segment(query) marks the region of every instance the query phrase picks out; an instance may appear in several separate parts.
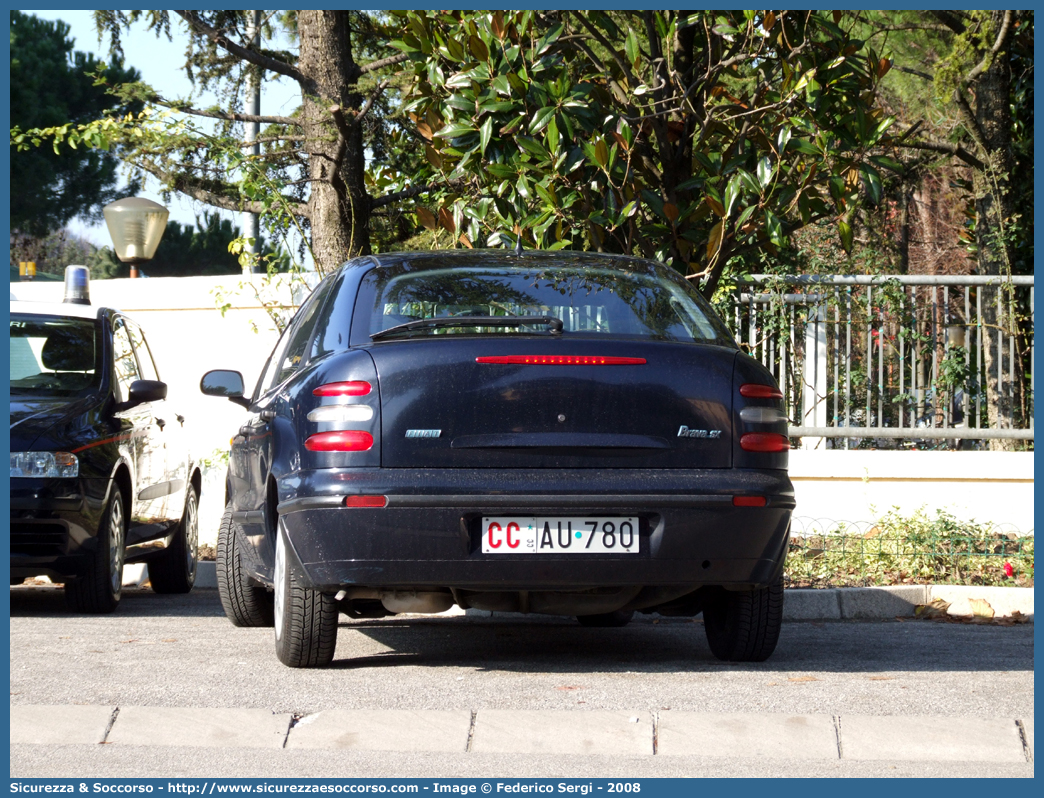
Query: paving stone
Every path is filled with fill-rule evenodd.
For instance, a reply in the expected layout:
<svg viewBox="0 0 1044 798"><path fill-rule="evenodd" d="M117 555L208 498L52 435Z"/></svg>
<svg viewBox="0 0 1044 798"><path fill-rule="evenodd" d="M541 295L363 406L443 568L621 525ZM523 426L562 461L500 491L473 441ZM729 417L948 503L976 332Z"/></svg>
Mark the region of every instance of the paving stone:
<svg viewBox="0 0 1044 798"><path fill-rule="evenodd" d="M632 756L653 753L652 716L646 712L602 711L506 710L478 710L471 750L482 753L535 753L561 755L582 754Z"/></svg>
<svg viewBox="0 0 1044 798"><path fill-rule="evenodd" d="M987 719L934 716L872 716L842 715L840 719L842 758L856 760L884 760L1024 762L1025 758L1015 722L1008 718Z"/></svg>
<svg viewBox="0 0 1044 798"><path fill-rule="evenodd" d="M996 617L1010 617L1015 610L1030 620L1034 614L1034 588L1022 588L946 585L932 585L929 590L931 600L942 599L951 605L948 611L949 615L968 616L974 615L968 599L975 598L982 599L988 602L994 611Z"/></svg>
<svg viewBox="0 0 1044 798"><path fill-rule="evenodd" d="M291 714L274 714L267 710L254 709L137 707L121 707L108 739L108 743L124 745L283 748L291 718Z"/></svg>
<svg viewBox="0 0 1044 798"><path fill-rule="evenodd" d="M783 616L785 620L807 620L840 619L840 607L837 589L813 589L802 588L784 590L784 599Z"/></svg>
<svg viewBox="0 0 1044 798"><path fill-rule="evenodd" d="M908 617L914 616L916 606L927 603L927 587L923 585L902 585L894 586L859 588L847 588L840 590L841 619L853 619Z"/></svg>
<svg viewBox="0 0 1044 798"><path fill-rule="evenodd" d="M831 715L792 715L752 713L716 714L676 711L660 712L657 733L658 755L690 755L710 757L774 757L790 759L838 759L836 732Z"/></svg>
<svg viewBox="0 0 1044 798"><path fill-rule="evenodd" d="M59 706L39 705L12 705L10 707L10 744L97 744L104 741L105 733L115 708L111 706L92 706L70 705Z"/></svg>
<svg viewBox="0 0 1044 798"><path fill-rule="evenodd" d="M471 721L471 712L467 710L450 711L432 710L326 710L302 718L290 731L285 748L334 749L347 749L376 751L465 753Z"/></svg>

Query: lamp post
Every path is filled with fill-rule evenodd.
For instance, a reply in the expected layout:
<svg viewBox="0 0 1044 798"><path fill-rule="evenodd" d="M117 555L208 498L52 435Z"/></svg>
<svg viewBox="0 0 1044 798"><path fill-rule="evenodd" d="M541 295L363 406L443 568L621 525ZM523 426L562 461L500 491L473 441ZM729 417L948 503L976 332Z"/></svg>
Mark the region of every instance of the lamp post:
<svg viewBox="0 0 1044 798"><path fill-rule="evenodd" d="M130 264L130 278L138 278L138 264L150 260L154 255L165 230L169 211L163 206L145 198L133 197L119 200L105 206L103 212L116 254L120 261Z"/></svg>

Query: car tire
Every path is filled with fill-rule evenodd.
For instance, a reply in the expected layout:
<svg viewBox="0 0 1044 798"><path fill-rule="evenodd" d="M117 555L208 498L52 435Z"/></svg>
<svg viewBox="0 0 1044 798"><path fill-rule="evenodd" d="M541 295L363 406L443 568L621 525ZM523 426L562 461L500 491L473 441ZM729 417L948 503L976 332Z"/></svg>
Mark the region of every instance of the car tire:
<svg viewBox="0 0 1044 798"><path fill-rule="evenodd" d="M783 618L783 581L781 576L777 582L765 588L739 592L722 590L709 599L703 610L705 633L712 652L720 660L735 662L758 662L766 660L773 652L777 644Z"/></svg>
<svg viewBox="0 0 1044 798"><path fill-rule="evenodd" d="M116 609L121 598L127 524L122 494L118 486L114 482L108 503L103 513L96 538L96 547L89 557L84 573L66 582L64 592L67 604L74 611L88 613L109 613Z"/></svg>
<svg viewBox="0 0 1044 798"><path fill-rule="evenodd" d="M628 611L621 610L612 612L592 615L577 616L578 622L585 627L600 628L616 628L623 627L630 623L634 614L633 610Z"/></svg>
<svg viewBox="0 0 1044 798"><path fill-rule="evenodd" d="M332 596L301 586L287 563L285 536L281 530L277 535L274 575L275 591L275 640L277 657L285 665L296 668L325 666L332 661L337 641L338 623L337 601Z"/></svg>
<svg viewBox="0 0 1044 798"><path fill-rule="evenodd" d="M184 510L181 520L170 544L163 553L148 562L148 571L152 590L159 594L183 594L191 591L195 581L198 565L198 499L195 486L189 483Z"/></svg>
<svg viewBox="0 0 1044 798"><path fill-rule="evenodd" d="M232 515L231 506L226 506L219 529L216 551L216 575L220 602L228 619L237 627L271 627L273 623L273 604L271 594L263 587L253 582L241 565L240 542Z"/></svg>

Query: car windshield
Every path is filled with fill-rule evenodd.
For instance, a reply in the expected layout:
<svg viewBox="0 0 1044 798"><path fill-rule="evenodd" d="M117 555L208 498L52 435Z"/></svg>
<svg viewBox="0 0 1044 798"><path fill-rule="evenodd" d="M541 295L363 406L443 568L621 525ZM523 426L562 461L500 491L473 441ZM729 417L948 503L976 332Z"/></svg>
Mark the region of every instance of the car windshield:
<svg viewBox="0 0 1044 798"><path fill-rule="evenodd" d="M40 396L70 397L84 394L98 387L100 383L97 325L92 320L22 315L13 315L10 320L10 390L12 394L30 394Z"/></svg>
<svg viewBox="0 0 1044 798"><path fill-rule="evenodd" d="M552 334L553 325L537 320L542 317L561 320L563 335L601 335L733 346L731 335L702 298L682 278L672 279L648 264L648 270L567 264L563 265L492 265L413 269L406 265L377 268L364 277L360 311L368 314L367 336L418 320L445 319L448 326L412 326L392 335L380 336L383 341L399 337L492 334ZM483 326L475 317L532 317L533 325ZM454 316L462 319L461 326L451 326Z"/></svg>

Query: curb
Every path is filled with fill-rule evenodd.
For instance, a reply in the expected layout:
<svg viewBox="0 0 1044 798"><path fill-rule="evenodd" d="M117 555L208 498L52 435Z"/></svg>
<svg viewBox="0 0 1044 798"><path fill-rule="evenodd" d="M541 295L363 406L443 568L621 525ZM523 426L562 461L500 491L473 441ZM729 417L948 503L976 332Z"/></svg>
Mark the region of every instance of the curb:
<svg viewBox="0 0 1044 798"><path fill-rule="evenodd" d="M955 616L973 616L970 599L985 600L998 617L1009 617L1017 610L1029 623L1034 621L1034 588L1018 588L941 585L901 585L897 586L855 588L799 588L784 590L784 620L890 619L897 617L914 617L916 607L940 600L949 603L948 614ZM195 587L199 589L217 589L216 564L212 561L202 561L198 565ZM444 615L489 616L487 612L474 610L462 611L455 607ZM496 613L496 615L520 615L516 613Z"/></svg>
<svg viewBox="0 0 1044 798"><path fill-rule="evenodd" d="M887 619L897 617L914 617L917 605L926 605L938 600L948 602L947 615L970 618L974 613L970 602L977 599L988 603L997 617L1011 617L1014 611L1020 613L1026 621L1033 622L1034 610L1034 588L997 587L948 585L903 585L865 588L787 589L784 593L784 619L794 620Z"/></svg>

